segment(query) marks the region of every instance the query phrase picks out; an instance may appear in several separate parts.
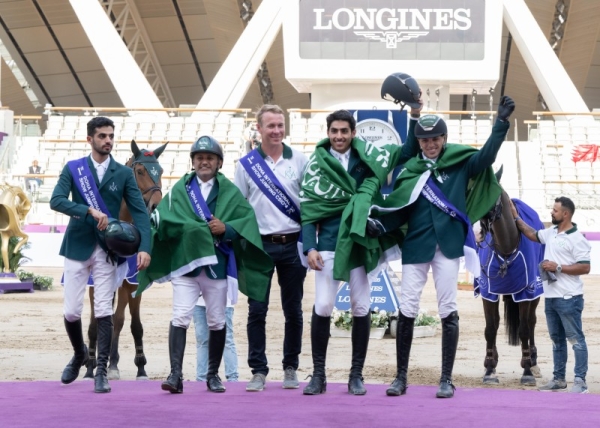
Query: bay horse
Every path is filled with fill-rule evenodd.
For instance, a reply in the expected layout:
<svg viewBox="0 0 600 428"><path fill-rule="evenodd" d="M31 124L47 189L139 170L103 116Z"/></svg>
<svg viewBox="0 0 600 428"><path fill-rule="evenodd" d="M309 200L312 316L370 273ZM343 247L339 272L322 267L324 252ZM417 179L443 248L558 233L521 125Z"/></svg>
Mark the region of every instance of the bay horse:
<svg viewBox="0 0 600 428"><path fill-rule="evenodd" d="M113 380L121 379L118 364L120 357L118 350L119 338L124 325L126 308L128 305L131 318L131 332L134 338L135 352L134 363L137 367L136 380L144 380L148 379L144 366L147 361L143 349L143 328L140 317L141 294L133 295L137 288L136 260L137 254L127 259L129 271L116 293L116 308L113 316L114 324L114 331L108 370L108 379ZM125 165L133 169L133 174L142 195L149 216L162 199L162 184L161 179L163 170L158 161L159 156L164 152L168 142L153 151L138 148L136 142L132 139L131 144L132 155ZM89 348L89 356L86 373L83 379L94 378L93 370L96 366L97 325L94 312L94 288L89 286L89 297L91 305L90 321L88 330ZM122 201L119 216L120 220L132 222L132 218L124 201Z"/></svg>
<svg viewBox="0 0 600 428"><path fill-rule="evenodd" d="M536 310L543 292L538 266L543 259L543 245L522 238L512 214L508 194L503 190L496 205L481 221L482 231L478 249L481 266L481 274L475 281L475 294L481 294L485 318L486 355L484 361L485 372L483 378L483 384L499 384L496 371L499 358L496 343L497 332L500 324L499 297L503 296L505 329L509 345L516 346L521 345L521 366L524 370L519 383L528 386L536 386L536 377L542 377L537 364L537 350L535 343ZM512 199L513 202L524 221L537 230L545 227L534 210L518 199ZM498 182L502 172L502 168L497 174Z"/></svg>

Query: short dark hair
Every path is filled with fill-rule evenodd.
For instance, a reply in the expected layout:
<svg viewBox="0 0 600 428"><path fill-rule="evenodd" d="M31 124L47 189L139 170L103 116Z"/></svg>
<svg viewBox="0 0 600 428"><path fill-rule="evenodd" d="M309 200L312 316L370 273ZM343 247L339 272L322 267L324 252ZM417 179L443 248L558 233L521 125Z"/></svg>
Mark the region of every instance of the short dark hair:
<svg viewBox="0 0 600 428"><path fill-rule="evenodd" d="M575 211L575 207L574 203L570 198L563 196L555 198L555 203L559 203L561 204L563 208L570 212L571 216L573 215Z"/></svg>
<svg viewBox="0 0 600 428"><path fill-rule="evenodd" d="M87 136L93 137L97 128L108 126L115 128L114 122L110 119L102 116L97 116L90 120L87 124Z"/></svg>
<svg viewBox="0 0 600 428"><path fill-rule="evenodd" d="M356 127L356 121L352 114L347 110L337 110L327 116L326 120L327 124L327 130L329 130L333 121L345 121L349 123L351 131L354 131Z"/></svg>

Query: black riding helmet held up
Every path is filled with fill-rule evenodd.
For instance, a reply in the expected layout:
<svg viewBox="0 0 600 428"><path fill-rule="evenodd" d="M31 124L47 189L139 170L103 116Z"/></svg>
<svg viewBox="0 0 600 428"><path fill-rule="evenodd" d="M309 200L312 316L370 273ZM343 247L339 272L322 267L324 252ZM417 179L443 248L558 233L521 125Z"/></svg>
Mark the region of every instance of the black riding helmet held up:
<svg viewBox="0 0 600 428"><path fill-rule="evenodd" d="M420 108L420 103L419 102L421 91L417 81L411 76L405 73L400 72L389 75L383 82L381 88L381 98L392 101L396 104L401 104L403 109L405 105L407 105L412 108ZM388 96L392 99L386 97Z"/></svg>
<svg viewBox="0 0 600 428"><path fill-rule="evenodd" d="M198 138L192 145L190 149L190 156L193 160L194 154L203 152L207 153L212 153L218 156L223 162L224 156L222 148L219 142L213 137L208 135L205 135Z"/></svg>
<svg viewBox="0 0 600 428"><path fill-rule="evenodd" d="M447 126L443 118L437 115L429 114L420 117L414 129L414 134L416 138L433 138L438 136L447 134Z"/></svg>

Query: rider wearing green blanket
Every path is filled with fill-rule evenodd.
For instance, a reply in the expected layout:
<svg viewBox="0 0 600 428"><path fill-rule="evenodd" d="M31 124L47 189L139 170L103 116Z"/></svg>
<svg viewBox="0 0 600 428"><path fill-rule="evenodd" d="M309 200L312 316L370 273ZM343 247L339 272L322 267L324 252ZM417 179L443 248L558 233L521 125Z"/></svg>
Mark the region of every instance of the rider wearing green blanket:
<svg viewBox="0 0 600 428"><path fill-rule="evenodd" d="M330 321L339 282L334 270L340 270L341 275L349 279L353 320L352 327L352 362L348 385L349 394L364 395L366 391L363 383L362 372L367 352L370 330L370 284L367 275L377 264L381 248L378 239L365 236L365 226L370 206L376 202L383 202L379 190L387 175L396 165L411 156L411 145L416 151L416 141L406 143L400 151L399 147L380 146L355 138L356 122L351 113L345 110L337 110L327 117L327 138L318 143L305 171L301 194L301 205L303 245L310 269L315 269L315 301L311 323L311 338L313 362L313 374L310 383L304 390L304 395L317 395L326 391L325 361L330 331ZM351 230L355 222L362 235L357 239L368 240L376 256L369 257L370 251L363 245L345 245L350 240L340 241L337 234L344 228ZM367 258L373 264L366 267ZM338 252L344 255L338 258Z"/></svg>

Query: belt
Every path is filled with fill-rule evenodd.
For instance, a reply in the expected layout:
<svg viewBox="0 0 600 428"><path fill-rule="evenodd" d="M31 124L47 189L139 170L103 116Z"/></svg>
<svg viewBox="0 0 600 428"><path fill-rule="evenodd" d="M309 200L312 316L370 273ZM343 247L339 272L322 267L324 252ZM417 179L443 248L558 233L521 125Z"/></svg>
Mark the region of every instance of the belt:
<svg viewBox="0 0 600 428"><path fill-rule="evenodd" d="M262 240L272 243L279 244L284 244L296 241L298 240L300 233L296 232L297 233L283 234L277 234L261 235Z"/></svg>

